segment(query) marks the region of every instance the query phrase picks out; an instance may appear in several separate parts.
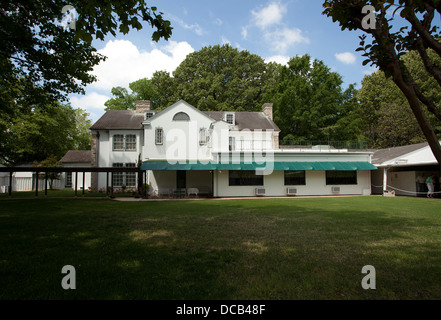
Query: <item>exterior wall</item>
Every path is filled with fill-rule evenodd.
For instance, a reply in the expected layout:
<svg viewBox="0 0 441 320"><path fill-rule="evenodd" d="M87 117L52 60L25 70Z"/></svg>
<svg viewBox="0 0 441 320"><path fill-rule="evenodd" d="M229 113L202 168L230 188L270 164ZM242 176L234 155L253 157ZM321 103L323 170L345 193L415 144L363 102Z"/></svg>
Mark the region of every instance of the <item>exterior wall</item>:
<svg viewBox="0 0 441 320"><path fill-rule="evenodd" d="M81 190L84 188L86 190L91 187L92 187L92 173L90 172L85 172L84 182L85 180L84 187L83 185L83 172L78 172L77 177L78 177L77 184L77 190ZM61 174L59 186L60 189L70 189L74 190L75 188L75 172L72 172L72 186L70 187L66 187L66 172L65 172ZM63 166L66 167L90 167L90 164L80 163L70 163L70 164Z"/></svg>
<svg viewBox="0 0 441 320"><path fill-rule="evenodd" d="M149 171L149 180L150 192L153 194L168 194L172 190L176 188L176 171ZM186 171L186 188L196 188L199 190L199 194L211 194L212 188L212 174L208 171Z"/></svg>
<svg viewBox="0 0 441 320"><path fill-rule="evenodd" d="M204 114L196 109L182 102L179 102L158 114L158 115L152 118L144 124L144 128L145 145L149 147L144 149L143 160L166 160L170 161L187 160L211 160L211 149L208 143L203 145L199 145L199 130L202 128L209 129L213 121ZM155 134L156 128L163 128L163 143L158 145L155 143ZM173 117L180 112L185 112L189 117L191 121L173 121Z"/></svg>
<svg viewBox="0 0 441 320"><path fill-rule="evenodd" d="M326 185L326 171L305 171L306 181L306 185L302 186L292 186L297 188L297 196L308 195L336 195L336 193L332 193L332 185ZM229 186L229 171L223 171L215 173L215 196L220 197L250 197L255 196L255 190L256 186ZM370 171L357 171L357 185L340 185L341 190L338 195L369 195L371 187L370 180ZM286 196L286 188L290 186L284 186L284 171L274 171L273 173L264 177L264 187L266 191L266 196Z"/></svg>
<svg viewBox="0 0 441 320"><path fill-rule="evenodd" d="M107 131L100 131L98 158L98 167L112 167L114 163L137 163L138 159L142 152L144 141L142 136L143 132L142 130L109 130ZM126 135L131 134L136 135L136 151L113 151L113 137L118 134ZM106 188L107 178L106 173L98 173L98 189L102 188ZM111 182L111 174L109 174L109 186Z"/></svg>
<svg viewBox="0 0 441 320"><path fill-rule="evenodd" d="M275 131L257 131L243 130L241 131L230 131L229 136L235 138L235 151L260 150L272 150L275 148L274 143L274 139Z"/></svg>

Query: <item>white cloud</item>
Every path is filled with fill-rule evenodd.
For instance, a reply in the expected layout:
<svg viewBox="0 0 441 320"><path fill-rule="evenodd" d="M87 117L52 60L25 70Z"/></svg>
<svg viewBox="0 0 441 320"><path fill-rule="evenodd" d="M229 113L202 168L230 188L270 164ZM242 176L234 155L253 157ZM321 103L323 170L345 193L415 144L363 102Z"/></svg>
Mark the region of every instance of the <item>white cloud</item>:
<svg viewBox="0 0 441 320"><path fill-rule="evenodd" d="M290 59L290 57L286 56L279 55L275 55L267 58L265 60L266 63L273 62L279 63L279 64L283 65L287 65Z"/></svg>
<svg viewBox="0 0 441 320"><path fill-rule="evenodd" d="M300 43L309 43L309 39L303 36L301 30L297 28L289 29L291 28L283 28L285 29L268 32L267 31L264 35L266 41L270 43L273 50L278 52L283 55L292 45Z"/></svg>
<svg viewBox="0 0 441 320"><path fill-rule="evenodd" d="M264 29L272 25L281 23L283 16L287 11L286 6L276 2L271 2L268 6L256 11L252 10L251 12L253 16L253 23L262 29Z"/></svg>
<svg viewBox="0 0 441 320"><path fill-rule="evenodd" d="M213 23L219 26L222 26L223 22L220 18L216 18L213 22L215 22Z"/></svg>
<svg viewBox="0 0 441 320"><path fill-rule="evenodd" d="M172 20L185 29L191 30L195 32L196 34L200 36L206 33L205 30L202 29L198 23L191 24L191 25L186 23L185 21L175 16L171 15L170 14L170 19Z"/></svg>
<svg viewBox="0 0 441 320"><path fill-rule="evenodd" d="M105 55L107 59L94 68L93 74L97 77L97 82L90 85L91 88L110 91L112 87L120 86L127 87L129 83L145 77L150 78L156 70L165 70L171 73L185 58L190 53L195 50L186 42L179 42L171 41L165 46L160 49L156 48L150 51L141 51L131 42L127 40L110 40L104 48L98 51L101 54Z"/></svg>
<svg viewBox="0 0 441 320"><path fill-rule="evenodd" d="M90 119L91 117L94 123L104 112L105 107L104 103L112 97L108 96L94 92L91 92L83 96L72 96L70 99L71 106L76 109L78 108L85 109L90 115Z"/></svg>
<svg viewBox="0 0 441 320"><path fill-rule="evenodd" d="M241 34L243 39L246 39L248 35L248 28L246 27L242 27Z"/></svg>
<svg viewBox="0 0 441 320"><path fill-rule="evenodd" d="M223 45L227 44L231 45L231 42L224 36L222 36L221 40Z"/></svg>
<svg viewBox="0 0 441 320"><path fill-rule="evenodd" d="M335 57L341 62L345 64L354 64L356 61L356 56L353 54L349 52L345 52L343 53L339 53L335 54Z"/></svg>

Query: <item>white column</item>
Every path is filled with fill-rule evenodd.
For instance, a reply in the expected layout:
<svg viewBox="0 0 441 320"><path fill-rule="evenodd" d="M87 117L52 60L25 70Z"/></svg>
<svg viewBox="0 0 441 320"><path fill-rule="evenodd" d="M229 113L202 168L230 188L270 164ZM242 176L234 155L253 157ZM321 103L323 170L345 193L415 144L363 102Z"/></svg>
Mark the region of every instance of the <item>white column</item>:
<svg viewBox="0 0 441 320"><path fill-rule="evenodd" d="M383 168L383 196L384 194L387 190L387 168Z"/></svg>

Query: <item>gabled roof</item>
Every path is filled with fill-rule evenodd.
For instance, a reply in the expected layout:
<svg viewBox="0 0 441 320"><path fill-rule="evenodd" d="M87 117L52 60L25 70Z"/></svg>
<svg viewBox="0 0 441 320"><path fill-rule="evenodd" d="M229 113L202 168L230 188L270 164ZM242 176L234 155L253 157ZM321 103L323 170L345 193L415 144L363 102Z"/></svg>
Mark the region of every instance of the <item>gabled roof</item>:
<svg viewBox="0 0 441 320"><path fill-rule="evenodd" d="M372 163L375 164L379 164L399 158L403 156L421 149L427 147L428 143L426 142L422 143L404 146L382 149L375 151L372 157Z"/></svg>
<svg viewBox="0 0 441 320"><path fill-rule="evenodd" d="M136 129L138 130L143 129L143 123L145 120L144 113L137 113L133 110L109 110L96 122L92 125L91 130L101 130ZM249 129L250 130L273 130L278 132L280 131L279 127L262 112L234 112L236 125L239 130ZM216 121L224 121L224 116L227 111L201 111L184 101L180 100L163 111L178 105L179 103L183 103L188 106ZM158 117L163 112L155 111L156 113L149 121Z"/></svg>
<svg viewBox="0 0 441 320"><path fill-rule="evenodd" d="M143 129L144 113L137 113L133 110L109 110L96 122L92 125L91 130L104 130L115 129L113 130L122 129Z"/></svg>
<svg viewBox="0 0 441 320"><path fill-rule="evenodd" d="M60 161L60 162L65 163L91 163L92 159L91 150L69 150L63 157Z"/></svg>
<svg viewBox="0 0 441 320"><path fill-rule="evenodd" d="M239 130L249 129L250 130L259 130L257 129L265 130L269 130L280 131L279 127L262 112L231 112L235 114L235 124ZM229 112L217 111L205 111L203 112L216 121L220 121L224 120L224 115Z"/></svg>

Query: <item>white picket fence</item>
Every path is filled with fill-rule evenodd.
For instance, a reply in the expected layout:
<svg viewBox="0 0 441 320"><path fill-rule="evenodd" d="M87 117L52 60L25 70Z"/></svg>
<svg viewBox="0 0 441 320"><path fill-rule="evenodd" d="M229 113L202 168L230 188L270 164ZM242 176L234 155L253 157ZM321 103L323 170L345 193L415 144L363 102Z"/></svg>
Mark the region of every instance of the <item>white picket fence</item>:
<svg viewBox="0 0 441 320"><path fill-rule="evenodd" d="M12 187L13 185L12 191L30 191L35 190L35 182L32 177L12 177ZM2 177L0 180L0 193L4 193L8 192L9 188L9 177ZM54 180L52 188L55 189L64 189L64 186L62 185L62 181L58 180ZM45 179L39 179L39 187L38 185L39 190L45 190ZM48 190L50 185L48 180Z"/></svg>

